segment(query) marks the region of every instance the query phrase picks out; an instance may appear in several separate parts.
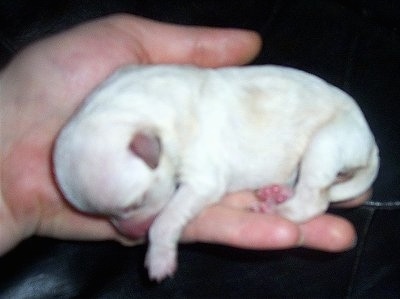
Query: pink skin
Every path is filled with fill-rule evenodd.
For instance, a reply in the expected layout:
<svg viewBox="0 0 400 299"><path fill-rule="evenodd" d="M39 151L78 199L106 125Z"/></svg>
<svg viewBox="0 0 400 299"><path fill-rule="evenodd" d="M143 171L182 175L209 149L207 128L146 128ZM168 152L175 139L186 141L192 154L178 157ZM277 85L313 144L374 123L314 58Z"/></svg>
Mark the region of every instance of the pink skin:
<svg viewBox="0 0 400 299"><path fill-rule="evenodd" d="M259 200L250 209L255 212L266 213L270 213L274 212L274 208L275 206L284 202L289 198L293 196L293 190L287 186L274 184L263 187L256 191L256 195Z"/></svg>
<svg viewBox="0 0 400 299"><path fill-rule="evenodd" d="M113 220L112 222L117 229L124 235L130 238L134 239L138 239L143 237L146 236L151 225L154 221L156 217L156 215L150 217L143 220L138 221L131 218L128 218L124 220Z"/></svg>

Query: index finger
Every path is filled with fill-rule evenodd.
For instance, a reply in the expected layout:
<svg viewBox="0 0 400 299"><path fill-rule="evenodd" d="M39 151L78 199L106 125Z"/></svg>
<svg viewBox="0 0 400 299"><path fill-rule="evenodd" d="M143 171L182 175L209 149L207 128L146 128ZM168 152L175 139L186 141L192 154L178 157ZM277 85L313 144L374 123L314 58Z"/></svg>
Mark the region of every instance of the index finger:
<svg viewBox="0 0 400 299"><path fill-rule="evenodd" d="M183 233L182 241L191 242L200 242L221 244L246 249L280 249L296 247L301 239L299 227L295 224L285 219L275 215L267 215L229 207L222 205L215 205L205 210L188 224Z"/></svg>

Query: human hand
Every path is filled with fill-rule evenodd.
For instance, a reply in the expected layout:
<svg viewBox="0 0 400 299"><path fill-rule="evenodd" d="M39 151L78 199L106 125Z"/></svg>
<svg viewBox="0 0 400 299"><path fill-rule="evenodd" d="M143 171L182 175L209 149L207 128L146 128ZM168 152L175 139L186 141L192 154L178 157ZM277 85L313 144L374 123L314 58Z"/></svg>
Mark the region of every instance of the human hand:
<svg viewBox="0 0 400 299"><path fill-rule="evenodd" d="M253 59L260 49L261 42L256 34L248 31L224 30L167 25L133 16L119 15L90 22L36 43L21 52L0 74L1 126L1 153L0 253L4 253L26 238L36 235L65 239L86 240L124 240L107 219L80 213L67 204L58 190L53 177L51 157L52 147L58 132L92 89L120 66L127 64L191 63L201 66L214 67L246 63ZM183 234L183 241L203 241L256 249L286 248L300 245L327 250L341 250L350 246L354 237L354 230L350 223L339 217L327 215L321 216L308 223L299 226L277 216L267 216L245 211L245 203L253 198L249 192L226 196L218 205L206 210L189 224Z"/></svg>
<svg viewBox="0 0 400 299"><path fill-rule="evenodd" d="M187 226L183 235L183 240L190 242L195 241L228 245L240 248L261 250L270 249L285 249L297 247L305 247L330 252L338 252L350 249L356 245L356 233L352 224L347 220L339 216L328 214L321 215L304 224L297 224L289 221L277 215L258 213L247 210L257 199L254 192L244 191L227 195L220 203L205 210L199 215ZM354 199L332 205L336 208L352 208L360 205L372 195L370 190Z"/></svg>

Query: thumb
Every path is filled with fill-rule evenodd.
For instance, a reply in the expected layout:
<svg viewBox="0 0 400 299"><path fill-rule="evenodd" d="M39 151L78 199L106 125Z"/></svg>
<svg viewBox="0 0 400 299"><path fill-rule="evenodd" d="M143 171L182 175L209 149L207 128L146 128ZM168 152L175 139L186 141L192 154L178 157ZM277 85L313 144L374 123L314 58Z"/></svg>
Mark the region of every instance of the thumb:
<svg viewBox="0 0 400 299"><path fill-rule="evenodd" d="M116 26L125 31L141 44L148 60L147 62L152 64L163 63L193 64L205 67L216 67L228 65L238 65L247 63L254 59L260 51L262 43L260 36L256 32L240 29L222 29L203 27L187 26L168 24L130 15L119 15L113 17Z"/></svg>

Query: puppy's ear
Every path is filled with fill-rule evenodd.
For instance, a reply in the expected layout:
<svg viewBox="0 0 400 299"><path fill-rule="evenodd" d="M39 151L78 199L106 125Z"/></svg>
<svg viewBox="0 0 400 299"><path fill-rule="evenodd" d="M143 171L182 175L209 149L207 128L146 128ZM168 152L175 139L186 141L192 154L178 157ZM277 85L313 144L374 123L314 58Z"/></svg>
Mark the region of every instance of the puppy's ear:
<svg viewBox="0 0 400 299"><path fill-rule="evenodd" d="M161 151L161 145L159 137L154 134L147 132L137 132L130 143L129 148L134 154L140 158L152 169L157 168L160 159Z"/></svg>

